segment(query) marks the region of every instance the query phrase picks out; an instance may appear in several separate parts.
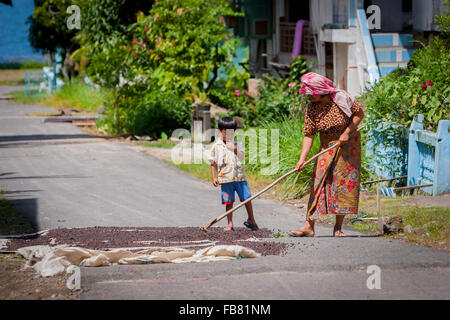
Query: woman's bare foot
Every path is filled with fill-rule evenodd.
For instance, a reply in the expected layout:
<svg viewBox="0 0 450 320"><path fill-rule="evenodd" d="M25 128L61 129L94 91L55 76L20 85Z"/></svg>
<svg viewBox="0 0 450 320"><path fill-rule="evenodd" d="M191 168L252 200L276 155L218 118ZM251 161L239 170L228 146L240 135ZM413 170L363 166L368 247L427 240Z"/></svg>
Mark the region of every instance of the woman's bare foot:
<svg viewBox="0 0 450 320"><path fill-rule="evenodd" d="M333 234L336 237L346 237L346 235L344 234L340 228L338 228L334 227Z"/></svg>
<svg viewBox="0 0 450 320"><path fill-rule="evenodd" d="M311 237L315 235L314 231L308 231L300 229L299 230L291 231L290 234L291 236L298 237Z"/></svg>
<svg viewBox="0 0 450 320"><path fill-rule="evenodd" d="M293 231L290 232L290 235L296 237L310 236L314 236L315 232L314 231L314 223L312 223L308 221L306 221L305 225L301 228L297 230Z"/></svg>
<svg viewBox="0 0 450 320"><path fill-rule="evenodd" d="M344 220L345 215L339 214L337 214L336 217L336 223L334 226L333 232L333 236L338 237L343 237L347 236L341 231Z"/></svg>

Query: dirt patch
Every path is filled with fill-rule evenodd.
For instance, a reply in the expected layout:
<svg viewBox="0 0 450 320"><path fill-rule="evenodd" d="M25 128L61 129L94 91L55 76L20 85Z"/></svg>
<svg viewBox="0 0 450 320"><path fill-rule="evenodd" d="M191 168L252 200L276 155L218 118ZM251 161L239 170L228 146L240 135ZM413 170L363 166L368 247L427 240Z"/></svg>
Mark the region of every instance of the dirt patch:
<svg viewBox="0 0 450 320"><path fill-rule="evenodd" d="M71 291L66 287L67 277L64 275L45 278L37 276L35 272L32 268L27 269L23 269L25 261L21 256L14 254L0 254L0 300L76 300L80 299L81 291Z"/></svg>
<svg viewBox="0 0 450 320"><path fill-rule="evenodd" d="M270 240L272 233L269 229L261 229L257 231L251 231L246 228L235 228L235 230L230 232L224 232L222 228L218 227L211 227L207 233L202 231L197 227L145 227L141 228L121 227L90 227L88 228L78 228L68 229L64 228L54 229L30 239L11 239L8 244L7 250L14 251L21 247L37 245L55 245L64 244L92 249L130 248L130 250L146 247L166 247L170 246L196 250L212 245L231 244L244 246L254 250L264 256L269 255L279 255L284 253L288 245Z"/></svg>
<svg viewBox="0 0 450 320"><path fill-rule="evenodd" d="M43 71L40 69L8 69L4 70L0 70L0 85L15 86L23 86L24 84L25 72L34 71Z"/></svg>

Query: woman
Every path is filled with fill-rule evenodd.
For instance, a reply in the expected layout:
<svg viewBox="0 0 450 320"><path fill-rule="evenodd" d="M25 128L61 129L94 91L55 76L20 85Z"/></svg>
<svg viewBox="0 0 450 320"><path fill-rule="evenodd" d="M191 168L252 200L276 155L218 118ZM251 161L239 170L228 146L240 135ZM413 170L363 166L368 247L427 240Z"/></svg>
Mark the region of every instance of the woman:
<svg viewBox="0 0 450 320"><path fill-rule="evenodd" d="M331 80L318 74L310 72L301 77L302 85L299 93L310 95L312 103L308 106L305 116L303 131L304 136L300 158L296 166L297 171L304 169L306 160L311 148L315 134L320 133L321 151L338 142L339 146L322 155L317 159L314 167L309 201L307 210L306 221L303 227L290 233L291 236L299 237L306 236L314 236L314 222L320 215L331 214L336 214L336 223L334 227L333 235L341 237L345 236L341 229L345 214L355 214L358 210L361 160L361 145L360 134L356 130L364 115L361 105L348 92L336 88Z"/></svg>

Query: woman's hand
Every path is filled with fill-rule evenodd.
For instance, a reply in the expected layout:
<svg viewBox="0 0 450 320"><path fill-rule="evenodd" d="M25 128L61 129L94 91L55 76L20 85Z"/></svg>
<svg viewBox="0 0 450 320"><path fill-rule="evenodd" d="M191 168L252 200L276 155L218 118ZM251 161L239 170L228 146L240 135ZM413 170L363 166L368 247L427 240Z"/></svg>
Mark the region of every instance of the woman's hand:
<svg viewBox="0 0 450 320"><path fill-rule="evenodd" d="M298 171L297 172L304 169L305 167L305 162L308 155L311 149L313 143L314 135L305 135L303 139L302 145L302 149L300 155L299 160L294 168Z"/></svg>
<svg viewBox="0 0 450 320"><path fill-rule="evenodd" d="M295 170L296 168L297 172L303 170L305 167L305 161L301 159L300 158L296 165Z"/></svg>
<svg viewBox="0 0 450 320"><path fill-rule="evenodd" d="M348 135L350 134L345 131L344 131L339 138L339 146L345 145L349 140L350 136Z"/></svg>

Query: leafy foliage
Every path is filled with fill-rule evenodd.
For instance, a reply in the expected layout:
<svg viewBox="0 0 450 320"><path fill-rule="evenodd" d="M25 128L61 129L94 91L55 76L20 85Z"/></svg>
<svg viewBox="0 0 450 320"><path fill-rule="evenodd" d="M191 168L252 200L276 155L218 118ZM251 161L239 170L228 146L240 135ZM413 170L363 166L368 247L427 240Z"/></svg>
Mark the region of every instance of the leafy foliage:
<svg viewBox="0 0 450 320"><path fill-rule="evenodd" d="M444 14L442 15L436 15L436 22L440 31L442 32L445 37L449 37L448 36L450 32L450 0L444 0L443 3L447 8L444 12Z"/></svg>
<svg viewBox="0 0 450 320"><path fill-rule="evenodd" d="M244 118L246 126L257 126L271 120L276 121L281 120L284 116L288 116L291 112L295 111L301 115L305 110L308 98L299 94L300 84L296 82L289 82L289 79L276 79L266 75L259 86L257 96L251 94L245 90L236 90L230 106L231 111L231 115L238 115Z"/></svg>
<svg viewBox="0 0 450 320"><path fill-rule="evenodd" d="M450 52L448 43L443 39L435 37L430 45L424 46L416 51L407 69L398 69L385 77L372 87L361 98L366 104L370 120L380 120L387 123L392 122L403 127L408 128L414 116L420 113L425 114L425 127L431 129L436 128L439 120L450 118L450 110L448 106L450 98L450 79L446 76L450 71Z"/></svg>
<svg viewBox="0 0 450 320"><path fill-rule="evenodd" d="M148 13L154 2L150 0L95 0L87 1L83 0L81 10L83 14L82 19L82 28L78 40L95 52L96 50L101 48L102 44L112 38L118 36L128 35L128 26L136 22L136 17L139 12Z"/></svg>
<svg viewBox="0 0 450 320"><path fill-rule="evenodd" d="M450 71L450 53L448 41L439 37L435 37L430 45L424 46L416 51L409 64L407 69L400 68L389 74L372 87L360 98L367 106L367 116L365 120L369 129L367 136L368 145L367 150L371 152L373 163L384 175L397 176L406 174L407 162L407 131L414 117L419 113L424 115L424 127L429 130L436 130L439 120L450 118L450 108L448 107L450 98L450 80L447 76Z"/></svg>
<svg viewBox="0 0 450 320"><path fill-rule="evenodd" d="M101 46L91 52L91 59L88 72L96 82L114 90L114 96L102 126L107 131L112 129L112 124L114 117L119 131L126 131L137 134L148 134L159 136L163 130L167 132L179 127L188 127L190 116L190 105L196 100L206 98L206 92L213 84L216 79L219 68L224 68L228 71L232 70L231 60L237 41L233 39L220 18L226 15L236 15L227 0L202 1L198 0L165 0L155 3L148 15L137 13L137 22L132 24L124 31L115 31L105 39ZM85 39L87 46L94 42Z"/></svg>
<svg viewBox="0 0 450 320"><path fill-rule="evenodd" d="M291 64L289 76L290 82L300 81L302 75L305 74L311 70L310 65L309 67L307 60L302 56L300 55L294 59Z"/></svg>
<svg viewBox="0 0 450 320"><path fill-rule="evenodd" d="M164 0L156 2L148 16L142 15L138 16L138 22L129 28L134 37L130 44L132 53L135 60L134 64L139 73L145 78L151 76L156 79L161 91L173 90L198 93L207 90L206 82L210 73L215 70L229 58L229 49L226 41L230 34L220 17L231 15L238 15L232 9L228 1L222 0L201 1L197 0ZM218 44L225 41L222 45Z"/></svg>
<svg viewBox="0 0 450 320"><path fill-rule="evenodd" d="M74 50L79 46L71 40L75 36L76 30L68 30L66 23L67 16L66 9L75 2L71 0L34 0L35 8L32 16L29 17L27 22L30 26L29 33L29 40L33 48L37 50L46 51L50 52L52 54L55 52L57 47L61 47L64 52L70 52Z"/></svg>

